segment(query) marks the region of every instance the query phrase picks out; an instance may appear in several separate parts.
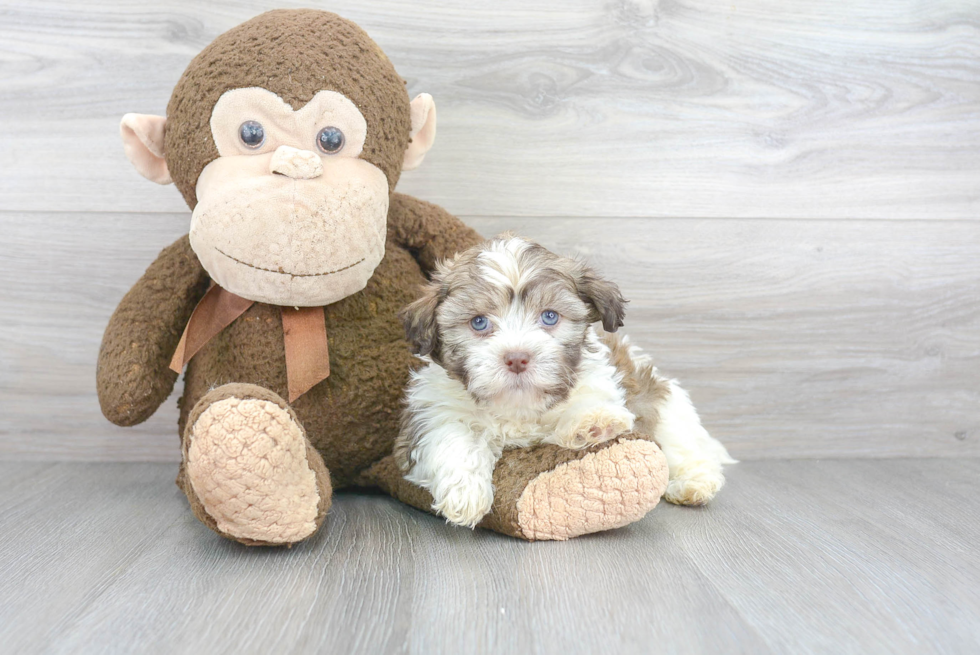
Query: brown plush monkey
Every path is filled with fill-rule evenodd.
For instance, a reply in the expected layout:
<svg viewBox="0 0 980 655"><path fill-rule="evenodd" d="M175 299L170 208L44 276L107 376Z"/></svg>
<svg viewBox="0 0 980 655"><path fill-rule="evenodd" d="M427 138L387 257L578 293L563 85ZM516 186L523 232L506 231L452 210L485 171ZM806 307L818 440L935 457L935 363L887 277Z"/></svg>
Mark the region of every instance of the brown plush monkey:
<svg viewBox="0 0 980 655"><path fill-rule="evenodd" d="M393 192L401 171L418 165L434 142L436 113L431 97L422 94L410 102L401 78L378 46L356 25L330 13L310 9L269 11L221 35L192 61L174 89L165 118L128 114L120 126L127 155L140 174L158 183L174 182L193 211L189 234L164 250L117 307L106 330L98 362L97 387L103 414L114 423L129 426L145 421L171 393L179 371L186 365L185 392L179 403L183 459L177 481L198 518L219 534L249 545L293 544L314 534L324 521L334 488L375 487L421 509L430 509L428 494L404 481L390 455L398 426L402 392L415 361L409 351L396 312L410 301L436 260L480 242L479 235L437 206ZM657 501L666 484L666 464L655 444L634 435L589 451L569 451L550 446L506 453L496 470L496 507L483 526L525 539L559 539L624 525L643 516Z"/></svg>

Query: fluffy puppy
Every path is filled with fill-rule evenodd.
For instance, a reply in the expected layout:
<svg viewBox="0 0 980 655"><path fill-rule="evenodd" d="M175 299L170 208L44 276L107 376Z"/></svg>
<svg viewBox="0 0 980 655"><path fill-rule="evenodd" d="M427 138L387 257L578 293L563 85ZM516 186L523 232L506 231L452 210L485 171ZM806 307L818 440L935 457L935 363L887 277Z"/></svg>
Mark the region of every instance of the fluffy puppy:
<svg viewBox="0 0 980 655"><path fill-rule="evenodd" d="M503 449L548 443L578 450L635 430L653 437L667 457L670 479L665 498L676 504L700 505L711 499L723 485L722 463L734 463L722 444L708 435L686 393L672 380L660 377L650 358L624 338L613 334L623 323L626 302L615 284L602 279L583 263L556 255L539 245L510 235L503 235L440 263L420 298L400 313L411 345L429 364L412 375L407 391L407 405L394 452L407 480L427 489L434 498L433 509L453 523L473 527L490 511L493 499L492 473ZM591 324L600 320L604 329L597 332Z"/></svg>

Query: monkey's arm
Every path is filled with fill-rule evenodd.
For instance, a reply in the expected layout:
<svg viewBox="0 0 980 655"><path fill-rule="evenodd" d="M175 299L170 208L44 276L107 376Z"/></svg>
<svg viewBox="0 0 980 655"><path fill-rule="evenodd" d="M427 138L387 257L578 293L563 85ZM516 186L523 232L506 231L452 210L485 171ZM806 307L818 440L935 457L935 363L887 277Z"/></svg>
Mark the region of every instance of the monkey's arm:
<svg viewBox="0 0 980 655"><path fill-rule="evenodd" d="M394 193L391 198L388 221L388 228L395 241L411 251L425 272L429 272L434 269L435 262L485 241L477 232L439 206L402 194Z"/></svg>
<svg viewBox="0 0 980 655"><path fill-rule="evenodd" d="M135 425L148 419L172 391L178 375L168 368L170 360L193 310L209 287L209 278L191 248L188 237L184 236L165 249L124 297L111 317L102 341L96 370L98 396L103 414L113 423L123 426Z"/></svg>

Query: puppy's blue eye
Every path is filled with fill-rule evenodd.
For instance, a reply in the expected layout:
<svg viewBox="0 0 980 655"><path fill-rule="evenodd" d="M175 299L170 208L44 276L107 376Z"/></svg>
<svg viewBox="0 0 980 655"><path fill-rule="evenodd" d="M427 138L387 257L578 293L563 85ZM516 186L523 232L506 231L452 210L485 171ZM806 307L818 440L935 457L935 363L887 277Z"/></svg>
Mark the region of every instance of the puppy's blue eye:
<svg viewBox="0 0 980 655"><path fill-rule="evenodd" d="M551 326L556 325L559 319L559 314L552 310L545 310L541 315L541 320L544 325Z"/></svg>
<svg viewBox="0 0 980 655"><path fill-rule="evenodd" d="M246 147L254 149L260 147L265 141L264 129L260 123L252 119L241 124L239 131L239 135L242 142Z"/></svg>
<svg viewBox="0 0 980 655"><path fill-rule="evenodd" d="M486 330L489 326L489 321L486 317L481 315L473 318L470 322L471 327L476 331L482 331Z"/></svg>
<svg viewBox="0 0 980 655"><path fill-rule="evenodd" d="M334 154L340 151L343 147L345 140L343 132L338 128L330 126L322 129L317 136L317 144L321 151L327 154Z"/></svg>

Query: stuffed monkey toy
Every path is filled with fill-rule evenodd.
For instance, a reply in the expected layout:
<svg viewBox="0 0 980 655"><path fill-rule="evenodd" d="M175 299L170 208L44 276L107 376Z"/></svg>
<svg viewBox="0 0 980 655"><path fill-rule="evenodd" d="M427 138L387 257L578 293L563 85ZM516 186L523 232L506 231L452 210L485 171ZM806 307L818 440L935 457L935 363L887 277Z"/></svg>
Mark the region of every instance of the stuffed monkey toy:
<svg viewBox="0 0 980 655"><path fill-rule="evenodd" d="M402 395L411 370L420 363L410 352L397 312L411 301L437 260L481 242L481 237L443 209L394 191L401 172L419 166L435 137L436 113L432 98L424 93L410 101L404 83L384 53L358 26L332 13L313 10L278 10L261 15L221 35L192 60L173 91L165 117L127 114L120 125L126 154L139 173L158 184L174 183L192 211L189 233L163 251L117 306L105 332L97 367L97 391L104 416L126 427L145 421L172 392L180 370L186 370L179 422L182 456L177 482L200 521L219 534L247 545L290 545L314 535L326 518L334 489L376 488L422 510L431 511L431 496L404 480L390 453L398 431ZM642 517L657 503L668 481L663 454L649 438L632 433L585 451L546 446L505 452L494 474L495 504L480 526L523 539L562 539L625 525Z"/></svg>

